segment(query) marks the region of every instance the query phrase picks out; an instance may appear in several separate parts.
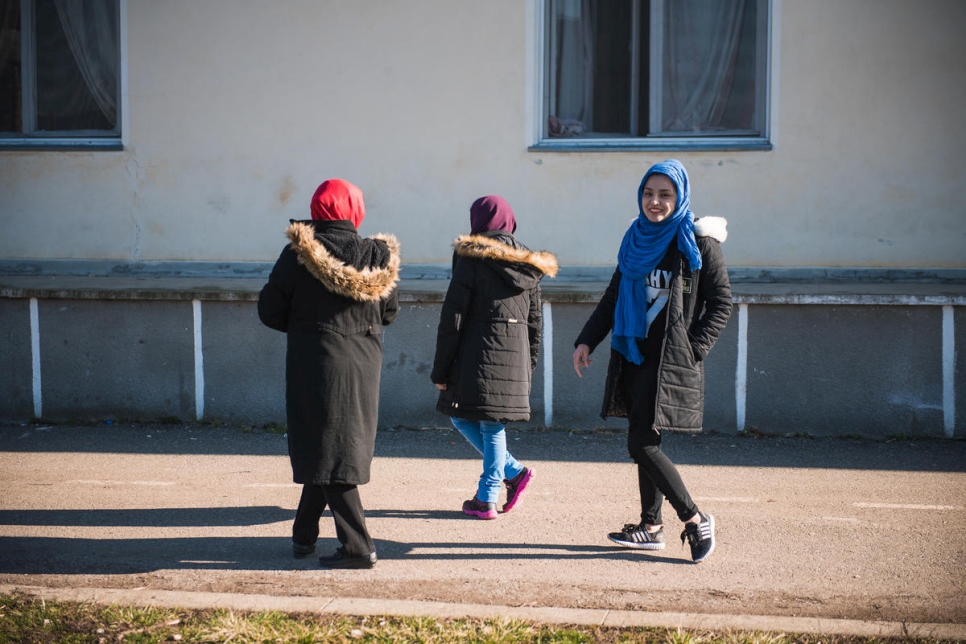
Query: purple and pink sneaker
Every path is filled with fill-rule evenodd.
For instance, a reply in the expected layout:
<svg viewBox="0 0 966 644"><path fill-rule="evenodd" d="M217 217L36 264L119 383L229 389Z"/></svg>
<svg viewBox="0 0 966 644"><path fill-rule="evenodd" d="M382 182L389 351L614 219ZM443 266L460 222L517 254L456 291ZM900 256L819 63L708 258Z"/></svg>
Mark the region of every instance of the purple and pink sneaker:
<svg viewBox="0 0 966 644"><path fill-rule="evenodd" d="M482 519L496 519L498 515L496 507L496 503L480 501L476 495L470 500L464 501L462 508L462 512L467 515L476 517Z"/></svg>
<svg viewBox="0 0 966 644"><path fill-rule="evenodd" d="M521 473L511 479L503 480L507 488L507 501L503 507L503 512L507 513L522 501L523 494L528 488L535 475L534 469L524 467Z"/></svg>

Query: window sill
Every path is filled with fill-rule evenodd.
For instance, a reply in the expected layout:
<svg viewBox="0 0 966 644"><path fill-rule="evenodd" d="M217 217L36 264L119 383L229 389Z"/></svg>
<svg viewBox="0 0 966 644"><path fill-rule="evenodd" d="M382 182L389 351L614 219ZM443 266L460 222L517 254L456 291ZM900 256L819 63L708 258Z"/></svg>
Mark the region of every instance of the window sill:
<svg viewBox="0 0 966 644"><path fill-rule="evenodd" d="M663 151L698 152L705 151L771 151L773 147L771 142L765 139L736 139L732 138L710 140L678 139L545 139L528 147L528 152L640 152Z"/></svg>
<svg viewBox="0 0 966 644"><path fill-rule="evenodd" d="M0 138L0 152L11 151L119 151L124 149L122 141L117 139L69 138L29 139L6 139Z"/></svg>

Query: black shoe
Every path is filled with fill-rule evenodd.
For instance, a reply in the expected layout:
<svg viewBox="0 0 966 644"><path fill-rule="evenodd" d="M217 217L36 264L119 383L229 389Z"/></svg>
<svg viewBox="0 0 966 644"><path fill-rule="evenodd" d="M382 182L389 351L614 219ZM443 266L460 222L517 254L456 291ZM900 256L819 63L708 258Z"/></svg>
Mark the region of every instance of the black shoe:
<svg viewBox="0 0 966 644"><path fill-rule="evenodd" d="M713 516L700 513L701 522L697 524L691 523L686 523L685 528L681 535L682 546L686 540L689 542L693 562L698 563L704 560L710 555L714 548L715 544L715 539L714 534L715 524Z"/></svg>
<svg viewBox="0 0 966 644"><path fill-rule="evenodd" d="M327 556L320 557L319 562L321 567L329 569L370 569L374 567L377 561L377 557L375 552L366 555L355 557L350 557L346 556L341 547L331 556Z"/></svg>
<svg viewBox="0 0 966 644"><path fill-rule="evenodd" d="M297 559L302 559L313 553L316 547L315 544L303 544L293 541L293 557Z"/></svg>
<svg viewBox="0 0 966 644"><path fill-rule="evenodd" d="M612 541L625 547L638 549L651 550L660 550L665 548L665 540L663 528L653 533L648 532L643 524L638 525L632 524L626 524L621 532L613 532L608 534L608 538Z"/></svg>

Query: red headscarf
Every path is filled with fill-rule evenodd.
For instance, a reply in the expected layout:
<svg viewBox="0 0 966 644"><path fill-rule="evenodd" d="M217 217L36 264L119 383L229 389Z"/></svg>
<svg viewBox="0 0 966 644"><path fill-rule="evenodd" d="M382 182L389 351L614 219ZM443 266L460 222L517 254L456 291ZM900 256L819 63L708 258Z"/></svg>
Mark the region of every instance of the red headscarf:
<svg viewBox="0 0 966 644"><path fill-rule="evenodd" d="M502 230L513 234L516 229L516 220L512 209L508 203L501 197L493 195L478 198L470 207L471 233L475 235L485 232Z"/></svg>
<svg viewBox="0 0 966 644"><path fill-rule="evenodd" d="M365 216L365 209L362 191L358 187L347 181L339 179L329 179L320 184L312 198L311 205L311 215L313 220L336 221L348 220L358 229Z"/></svg>

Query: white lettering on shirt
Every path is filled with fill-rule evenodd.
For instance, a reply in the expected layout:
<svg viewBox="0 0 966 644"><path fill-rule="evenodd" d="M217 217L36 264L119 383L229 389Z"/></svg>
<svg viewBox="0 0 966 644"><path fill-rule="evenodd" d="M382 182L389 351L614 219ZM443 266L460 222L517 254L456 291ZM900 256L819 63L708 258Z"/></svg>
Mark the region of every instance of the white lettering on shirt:
<svg viewBox="0 0 966 644"><path fill-rule="evenodd" d="M666 305L669 297L672 271L655 269L646 277L646 296L647 300L646 327L648 332L652 322L659 315Z"/></svg>

